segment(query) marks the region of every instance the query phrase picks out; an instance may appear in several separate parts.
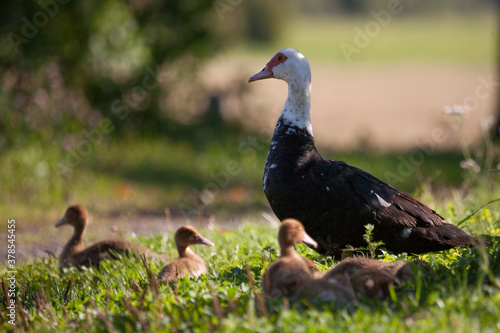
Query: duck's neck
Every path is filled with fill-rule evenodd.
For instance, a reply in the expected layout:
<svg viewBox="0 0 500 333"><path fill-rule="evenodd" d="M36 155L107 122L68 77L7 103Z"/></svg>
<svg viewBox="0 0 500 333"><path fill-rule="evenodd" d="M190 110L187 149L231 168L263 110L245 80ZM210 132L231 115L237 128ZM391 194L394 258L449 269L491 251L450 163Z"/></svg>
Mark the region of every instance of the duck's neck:
<svg viewBox="0 0 500 333"><path fill-rule="evenodd" d="M61 254L60 259L63 261L81 251L84 249L83 236L85 232L86 228L86 226L85 226L81 228L75 228L74 232L72 237L65 246Z"/></svg>
<svg viewBox="0 0 500 333"><path fill-rule="evenodd" d="M284 106L279 120L282 124L306 130L313 137L312 126L310 115L311 83L308 78L297 76L296 79L288 83L288 96Z"/></svg>
<svg viewBox="0 0 500 333"><path fill-rule="evenodd" d="M320 158L315 146L310 115L310 106L311 84L309 79L297 80L288 83L288 96L279 119L275 128L266 162L264 174L264 185L266 188L266 177L270 169L277 167L283 170L283 168L290 168L294 169L309 161L312 157L316 158Z"/></svg>
<svg viewBox="0 0 500 333"><path fill-rule="evenodd" d="M179 258L186 258L196 260L198 260L202 258L199 256L193 251L188 247L185 247L177 246L177 249L179 254Z"/></svg>
<svg viewBox="0 0 500 333"><path fill-rule="evenodd" d="M281 257L296 257L300 256L296 250L295 249L294 245L282 244L284 245L280 245L281 249Z"/></svg>

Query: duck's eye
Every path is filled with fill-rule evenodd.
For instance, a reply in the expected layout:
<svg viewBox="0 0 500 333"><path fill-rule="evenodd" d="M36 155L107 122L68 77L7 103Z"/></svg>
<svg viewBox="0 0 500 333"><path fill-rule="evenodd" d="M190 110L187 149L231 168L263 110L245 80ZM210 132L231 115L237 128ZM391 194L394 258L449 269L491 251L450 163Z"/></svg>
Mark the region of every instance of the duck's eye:
<svg viewBox="0 0 500 333"><path fill-rule="evenodd" d="M278 55L277 59L278 61L282 61L283 60L283 56L281 54L279 55Z"/></svg>

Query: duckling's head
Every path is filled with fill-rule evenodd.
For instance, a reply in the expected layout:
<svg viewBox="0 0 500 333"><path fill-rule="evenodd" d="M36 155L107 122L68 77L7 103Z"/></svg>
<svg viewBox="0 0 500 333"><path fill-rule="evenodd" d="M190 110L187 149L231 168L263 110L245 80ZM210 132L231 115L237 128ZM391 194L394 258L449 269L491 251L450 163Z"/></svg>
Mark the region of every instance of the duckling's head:
<svg viewBox="0 0 500 333"><path fill-rule="evenodd" d="M306 232L304 227L298 220L292 219L287 219L282 222L282 224L280 228L278 237L279 243L282 248L286 247L291 246L298 243L304 243L309 246L315 248L318 246L317 242L310 237Z"/></svg>
<svg viewBox="0 0 500 333"><path fill-rule="evenodd" d="M81 229L85 228L87 222L88 216L87 210L83 206L79 205L70 205L67 209L63 218L55 224L56 229L57 228L63 225L68 224L72 226L76 229Z"/></svg>
<svg viewBox="0 0 500 333"><path fill-rule="evenodd" d="M191 245L201 244L210 246L214 246L214 243L200 235L200 234L196 228L192 226L184 225L179 228L176 232L175 237L175 242L178 248L186 248Z"/></svg>

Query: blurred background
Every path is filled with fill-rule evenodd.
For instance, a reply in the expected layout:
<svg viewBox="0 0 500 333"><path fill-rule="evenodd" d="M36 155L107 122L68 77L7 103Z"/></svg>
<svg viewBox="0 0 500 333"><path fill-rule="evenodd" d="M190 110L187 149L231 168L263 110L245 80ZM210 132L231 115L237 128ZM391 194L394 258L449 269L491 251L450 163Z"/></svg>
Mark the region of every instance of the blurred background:
<svg viewBox="0 0 500 333"><path fill-rule="evenodd" d="M83 203L107 233L111 224L123 232L145 233L165 230L164 221L237 223L246 219L260 221L274 218L262 191L261 178L271 134L287 95L286 84L275 79L248 84L248 78L262 69L276 51L286 47L296 48L310 60L313 78L312 122L319 151L327 158L344 160L405 191L431 201L435 209L453 203L460 211L478 185L498 186L499 73L499 0L412 1L324 0L307 1L223 0L208 1L112 0L42 0L36 1L2 1L0 9L0 73L0 225L6 225L7 218L15 218L24 243L45 241L68 204Z"/></svg>

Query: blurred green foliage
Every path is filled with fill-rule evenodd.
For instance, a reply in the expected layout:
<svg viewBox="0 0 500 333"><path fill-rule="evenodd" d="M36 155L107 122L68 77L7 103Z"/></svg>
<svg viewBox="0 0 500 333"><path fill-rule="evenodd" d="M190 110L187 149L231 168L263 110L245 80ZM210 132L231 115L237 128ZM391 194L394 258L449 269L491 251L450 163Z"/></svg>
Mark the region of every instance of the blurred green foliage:
<svg viewBox="0 0 500 333"><path fill-rule="evenodd" d="M113 125L109 132L118 137L131 132L154 134L168 131L176 121L169 118L171 94L180 94L177 88L182 80L188 80L190 86L200 85L192 75L202 62L228 45L232 40L246 36L253 40L269 41L277 38L280 25L273 23L278 2L268 3L264 1L249 2L185 0L181 1L139 0L126 1L114 0L95 1L42 0L37 2L31 1L7 1L2 3L0 33L4 38L0 46L0 69L2 73L0 104L3 110L0 119L0 148L20 147L31 141L52 142L57 139L63 148L74 147L76 139L71 134L98 128L102 119L109 119ZM203 109L207 107L205 103L196 106Z"/></svg>
<svg viewBox="0 0 500 333"><path fill-rule="evenodd" d="M215 34L202 16L212 9L209 3L191 1L181 2L173 1L161 2L157 1L129 3L111 0L105 1L68 2L44 1L37 3L29 1L9 2L2 14L2 35L7 35L10 43L4 43L1 50L3 78L2 99L9 109L0 122L7 144L22 145L18 133L23 132L23 139L31 139L28 133L43 141L61 138L60 133L72 133L97 126L103 117L108 117L122 129L133 124L139 129L156 122L159 116L159 105L151 101L158 93L158 68L161 64L183 56L205 57L213 53L217 46L214 40ZM192 24L195 17L199 18L200 24Z"/></svg>

